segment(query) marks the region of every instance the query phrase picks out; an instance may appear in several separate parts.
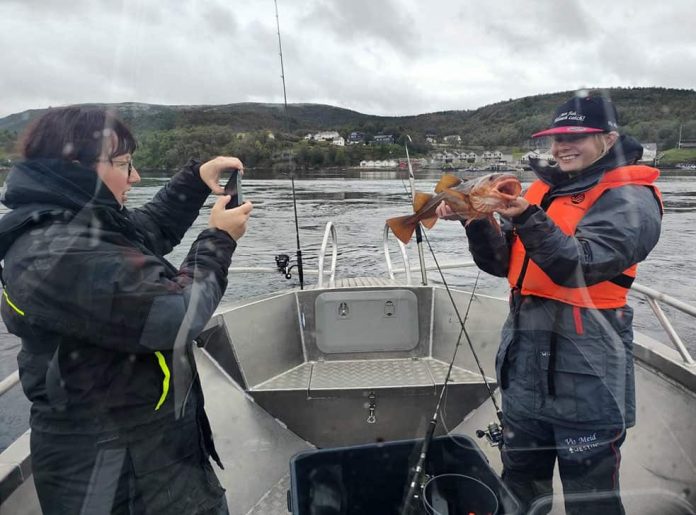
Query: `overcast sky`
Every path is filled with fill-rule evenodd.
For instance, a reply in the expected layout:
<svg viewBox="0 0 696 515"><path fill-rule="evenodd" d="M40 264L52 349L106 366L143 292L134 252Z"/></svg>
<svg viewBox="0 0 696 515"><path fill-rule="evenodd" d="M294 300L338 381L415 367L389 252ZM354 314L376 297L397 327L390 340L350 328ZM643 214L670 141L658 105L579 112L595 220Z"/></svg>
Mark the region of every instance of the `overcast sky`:
<svg viewBox="0 0 696 515"><path fill-rule="evenodd" d="M288 102L325 103L376 115L404 115L446 110L472 109L511 98L589 87L657 86L694 89L696 85L696 0L278 0ZM142 102L164 104L221 104L241 102L283 102L274 0L0 0L0 117L33 108L88 102Z"/></svg>

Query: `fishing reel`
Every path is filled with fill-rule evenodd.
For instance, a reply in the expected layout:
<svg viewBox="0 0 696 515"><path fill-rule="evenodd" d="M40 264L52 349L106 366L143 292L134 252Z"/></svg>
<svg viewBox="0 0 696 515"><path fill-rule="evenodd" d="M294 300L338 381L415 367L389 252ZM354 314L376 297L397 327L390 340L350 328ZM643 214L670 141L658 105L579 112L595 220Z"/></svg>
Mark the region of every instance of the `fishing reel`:
<svg viewBox="0 0 696 515"><path fill-rule="evenodd" d="M491 422L485 430L476 430L476 435L478 438L482 438L485 436L488 441L490 446L495 447L502 448L503 444L503 435L502 426L496 422Z"/></svg>
<svg viewBox="0 0 696 515"><path fill-rule="evenodd" d="M290 256L286 254L280 254L275 256L275 260L278 271L284 275L287 280L292 278L291 270L296 265L290 265Z"/></svg>

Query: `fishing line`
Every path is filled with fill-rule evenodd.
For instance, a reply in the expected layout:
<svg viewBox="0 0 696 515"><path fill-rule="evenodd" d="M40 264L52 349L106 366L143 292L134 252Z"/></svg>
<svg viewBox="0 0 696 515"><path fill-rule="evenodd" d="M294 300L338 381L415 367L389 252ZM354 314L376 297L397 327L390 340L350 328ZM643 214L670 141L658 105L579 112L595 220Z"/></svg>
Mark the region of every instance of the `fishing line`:
<svg viewBox="0 0 696 515"><path fill-rule="evenodd" d="M296 236L296 254L298 274L301 291L304 287L304 281L302 255L300 240L296 198L294 179L294 163L292 163L292 154L289 150L288 155L288 167L291 183L294 217ZM286 133L290 134L290 128L287 101L286 87L280 30L278 9L277 4L277 0L274 1L277 29L278 42L281 70L281 77L283 86L284 104L284 114L286 129Z"/></svg>
<svg viewBox="0 0 696 515"><path fill-rule="evenodd" d="M443 284L449 297L459 323L461 327L460 336L455 347L454 354L450 363L450 372L454 363L461 339L461 334L463 334L468 344L485 385L489 395L494 405L498 418L502 424L502 412L495 398L476 351L475 350L465 326L478 282L481 273L478 270L475 282L467 307L464 319L462 319L460 313L447 282L445 278L429 239L425 230L423 230L423 235L430 251ZM449 370L447 377L449 379Z"/></svg>

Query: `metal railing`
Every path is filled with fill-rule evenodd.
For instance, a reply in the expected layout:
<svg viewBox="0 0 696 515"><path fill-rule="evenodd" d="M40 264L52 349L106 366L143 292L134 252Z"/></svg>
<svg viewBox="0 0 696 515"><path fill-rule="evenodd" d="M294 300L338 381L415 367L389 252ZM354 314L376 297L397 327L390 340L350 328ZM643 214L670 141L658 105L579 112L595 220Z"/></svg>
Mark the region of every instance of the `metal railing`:
<svg viewBox="0 0 696 515"><path fill-rule="evenodd" d="M4 395L8 391L16 385L19 381L19 374L18 369L8 376L1 381L0 382L0 396Z"/></svg>
<svg viewBox="0 0 696 515"><path fill-rule="evenodd" d="M323 270L326 248L329 236L331 238L332 248L332 255L331 266L328 272L330 276L329 280L331 285L335 284L335 278L337 255L337 237L335 228L332 222L327 222L319 258L318 269L309 269L303 268L304 275L315 275L319 276L317 287L322 287L323 277L328 271ZM228 273L238 274L239 273L270 273L277 274L280 270L276 267L229 267Z"/></svg>
<svg viewBox="0 0 696 515"><path fill-rule="evenodd" d="M336 230L332 222L327 222L318 259L318 273L317 288L323 288L324 264L325 255L329 237L331 238L332 246L332 258L330 271L329 286L332 289L335 285L335 272L337 256L337 237Z"/></svg>
<svg viewBox="0 0 696 515"><path fill-rule="evenodd" d="M674 346L681 356L683 360L687 365L694 366L696 363L669 320L658 302L661 302L695 318L696 318L696 308L675 298L643 285L634 282L631 289L636 292L642 294L648 303L660 324Z"/></svg>
<svg viewBox="0 0 696 515"><path fill-rule="evenodd" d="M659 304L661 302L695 318L696 318L696 307L646 286L634 282L631 288L633 292L641 294L645 298L663 329L686 365L696 366L696 363L688 350ZM385 256L391 280L395 278L393 274L406 272L407 284L410 284L411 273L408 260L404 258L405 269L392 269L388 253L386 241L387 236L385 227L384 243L385 247ZM440 270L474 267L477 265L472 261L462 261L450 263L440 264ZM437 265L426 266L426 271L437 270ZM402 244L402 253L405 251Z"/></svg>
<svg viewBox="0 0 696 515"><path fill-rule="evenodd" d="M401 241L397 239L404 265L404 269L395 270L393 269L389 251L388 238L390 231L389 226L385 223L383 234L383 246L388 275L391 280L395 280L395 272L400 273L406 272L406 284L411 286L412 281L409 261L405 246Z"/></svg>

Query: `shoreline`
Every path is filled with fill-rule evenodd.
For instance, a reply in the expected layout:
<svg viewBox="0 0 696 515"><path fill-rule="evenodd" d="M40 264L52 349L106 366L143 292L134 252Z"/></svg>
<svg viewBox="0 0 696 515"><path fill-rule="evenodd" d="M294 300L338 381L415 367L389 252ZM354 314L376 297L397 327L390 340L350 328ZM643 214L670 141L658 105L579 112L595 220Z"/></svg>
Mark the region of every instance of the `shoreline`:
<svg viewBox="0 0 696 515"><path fill-rule="evenodd" d="M331 167L302 170L297 170L294 175L299 179L318 179L323 177L332 178L343 176L357 178L361 175L368 175L377 177L381 174L386 179L403 174L407 176L409 170L397 167L393 168ZM509 169L491 170L475 170L465 169L443 170L435 168L426 168L422 167L414 170L415 177L435 177L447 173L460 173L480 175L499 172L508 172L525 176L534 173L530 170ZM691 177L696 176L696 170L671 167L658 167L662 176L676 176ZM279 173L267 168L250 168L245 169L256 179L256 174L260 175L259 179L287 177L289 175ZM151 170L143 169L140 175L144 177L171 177L179 170ZM0 182L4 182L5 177L11 168L6 167L0 167Z"/></svg>

